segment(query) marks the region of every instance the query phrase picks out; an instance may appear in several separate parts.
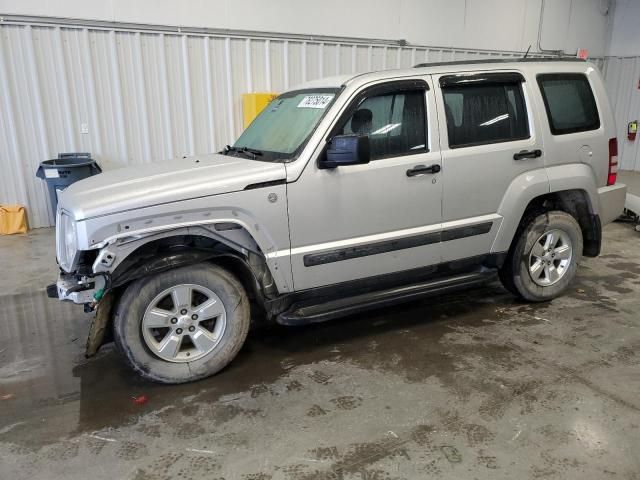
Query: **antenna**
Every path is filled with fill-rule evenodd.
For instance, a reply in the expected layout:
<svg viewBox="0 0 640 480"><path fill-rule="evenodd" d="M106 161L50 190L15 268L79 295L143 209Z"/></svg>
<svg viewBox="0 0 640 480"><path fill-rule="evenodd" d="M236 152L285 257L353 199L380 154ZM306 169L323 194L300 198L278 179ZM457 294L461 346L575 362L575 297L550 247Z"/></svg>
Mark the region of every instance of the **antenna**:
<svg viewBox="0 0 640 480"><path fill-rule="evenodd" d="M527 58L529 52L531 48L531 44L530 44L526 52L525 53L523 58Z"/></svg>

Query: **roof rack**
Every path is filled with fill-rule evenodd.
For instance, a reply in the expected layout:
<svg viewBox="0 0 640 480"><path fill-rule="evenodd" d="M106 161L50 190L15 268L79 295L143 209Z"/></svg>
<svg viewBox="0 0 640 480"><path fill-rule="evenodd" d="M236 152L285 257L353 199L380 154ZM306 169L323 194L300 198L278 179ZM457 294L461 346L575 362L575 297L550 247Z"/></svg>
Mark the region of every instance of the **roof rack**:
<svg viewBox="0 0 640 480"><path fill-rule="evenodd" d="M498 63L516 63L539 62L585 62L585 60L575 57L553 57L537 58L533 57L521 58L504 59L499 59L465 60L458 61L421 63L414 66L416 68L438 66L472 65Z"/></svg>

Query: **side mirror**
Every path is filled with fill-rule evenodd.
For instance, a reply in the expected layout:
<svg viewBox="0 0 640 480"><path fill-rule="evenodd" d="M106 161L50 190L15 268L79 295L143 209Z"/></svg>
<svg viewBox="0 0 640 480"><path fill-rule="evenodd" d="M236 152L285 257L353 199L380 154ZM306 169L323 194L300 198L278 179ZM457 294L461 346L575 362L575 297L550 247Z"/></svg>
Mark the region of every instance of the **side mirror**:
<svg viewBox="0 0 640 480"><path fill-rule="evenodd" d="M369 163L370 159L369 135L337 135L331 140L326 151L326 159L321 160L319 168L334 168L341 166L364 164Z"/></svg>

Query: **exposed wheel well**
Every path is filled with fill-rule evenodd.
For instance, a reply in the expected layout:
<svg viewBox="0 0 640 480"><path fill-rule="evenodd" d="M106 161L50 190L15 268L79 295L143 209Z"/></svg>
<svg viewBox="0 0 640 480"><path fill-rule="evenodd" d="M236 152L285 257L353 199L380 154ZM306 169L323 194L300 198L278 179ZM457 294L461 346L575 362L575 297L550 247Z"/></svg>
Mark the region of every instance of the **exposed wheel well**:
<svg viewBox="0 0 640 480"><path fill-rule="evenodd" d="M242 284L251 299L260 299L264 294L268 295L273 287L273 280L263 257L248 251L240 252L215 239L199 235L176 235L155 240L142 245L128 255L112 274L112 283L114 287L125 286L135 279L162 271L186 265L204 262L214 263L228 270L236 276Z"/></svg>
<svg viewBox="0 0 640 480"><path fill-rule="evenodd" d="M251 303L251 311L258 313L264 312L264 297L273 293L275 288L270 272L263 258L256 254L249 252L245 255L211 238L197 235L176 235L152 241L139 247L128 255L112 274L109 295L109 302L102 302L98 306L99 313L94 320L97 327L90 331L87 347L87 357L95 354L101 345L112 340L111 331L113 308L129 285L136 279L179 267L201 263L210 263L218 265L232 273L243 286Z"/></svg>
<svg viewBox="0 0 640 480"><path fill-rule="evenodd" d="M588 194L583 190L575 189L556 192L552 192L535 198L528 204L522 217L518 231L520 231L522 224L532 216L545 212L555 210L563 211L573 216L577 221L580 226L583 237L583 256L594 257L599 255L601 246L601 225L598 215L594 213ZM518 237L515 235L514 240Z"/></svg>

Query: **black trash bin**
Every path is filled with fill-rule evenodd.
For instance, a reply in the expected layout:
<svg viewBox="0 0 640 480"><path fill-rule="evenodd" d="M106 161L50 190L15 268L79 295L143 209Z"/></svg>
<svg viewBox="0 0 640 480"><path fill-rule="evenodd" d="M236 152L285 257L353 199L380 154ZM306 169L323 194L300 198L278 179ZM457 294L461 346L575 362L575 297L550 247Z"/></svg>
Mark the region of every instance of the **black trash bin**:
<svg viewBox="0 0 640 480"><path fill-rule="evenodd" d="M60 153L57 159L46 160L41 163L37 171L36 176L46 181L48 189L54 216L57 208L58 194L67 187L77 181L98 174L102 172L101 168L91 157L91 153Z"/></svg>

